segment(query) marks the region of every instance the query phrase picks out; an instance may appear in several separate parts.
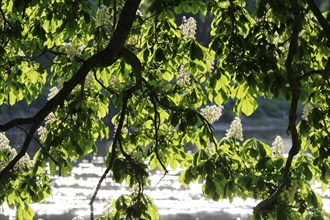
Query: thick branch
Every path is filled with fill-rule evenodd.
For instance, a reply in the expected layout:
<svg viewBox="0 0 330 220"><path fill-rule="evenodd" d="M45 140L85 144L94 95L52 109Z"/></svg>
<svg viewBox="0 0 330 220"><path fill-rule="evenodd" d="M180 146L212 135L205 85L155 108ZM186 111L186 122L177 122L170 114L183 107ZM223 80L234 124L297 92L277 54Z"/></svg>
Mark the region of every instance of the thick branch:
<svg viewBox="0 0 330 220"><path fill-rule="evenodd" d="M57 107L63 104L66 97L76 86L78 84L82 83L89 71L96 67L104 67L112 65L117 58L117 54L124 44L127 38L135 18L135 15L140 3L138 0L128 0L123 9L116 29L107 47L103 50L95 54L85 61L74 76L69 81L65 82L61 91L52 99L48 101L42 109L41 108L34 117L25 119L17 119L7 123L0 129L3 130L8 129L17 125L21 125L33 123L26 137L21 150L17 155L0 173L0 182L4 181L4 176L6 176L14 166L26 153L34 134L47 115Z"/></svg>
<svg viewBox="0 0 330 220"><path fill-rule="evenodd" d="M142 83L142 76L141 71L142 73L142 65L140 61L134 53L127 48L124 47L119 50L118 55L124 58L127 62L127 63L131 65L133 70L135 74L136 84L137 88L140 88Z"/></svg>
<svg viewBox="0 0 330 220"><path fill-rule="evenodd" d="M139 88L141 87L142 78L141 73L142 68L140 62L132 52L125 48L123 46L127 38L132 26L135 16L137 10L140 4L141 0L127 0L120 15L117 27L108 45L105 50L108 50L113 56L117 54L125 58L132 67L136 77L136 81L135 85L131 88L125 91L123 97L123 102L120 119L114 139L109 164L99 181L94 192L89 204L91 213L90 214L90 218L93 219L94 215L93 210L94 212L93 205L95 200L98 192L103 181L106 177L110 171L113 165L115 159L116 153L116 147L120 137L120 133L122 129L127 109L127 105L129 97ZM113 52L112 47L116 48L119 46L116 44L120 44L118 50Z"/></svg>
<svg viewBox="0 0 330 220"><path fill-rule="evenodd" d="M297 112L297 108L299 99L300 92L296 78L296 74L293 69L293 60L298 48L298 37L302 26L301 21L301 14L299 9L298 0L291 0L291 5L294 17L292 33L288 55L285 63L287 75L287 77L291 91L291 101L289 117L289 121L288 130L290 131L292 143L292 146L289 152L289 155L284 168L282 181L273 194L265 200L261 201L254 209L254 213L259 213L270 208L275 200L283 190L287 183L289 179L291 164L294 156L298 153L300 148L300 144L296 127Z"/></svg>
<svg viewBox="0 0 330 220"><path fill-rule="evenodd" d="M329 41L330 41L330 25L322 14L315 2L314 0L307 0L307 5L308 3L309 7L321 25Z"/></svg>
<svg viewBox="0 0 330 220"><path fill-rule="evenodd" d="M24 125L33 123L34 119L34 117L31 117L27 118L17 118L10 121L5 124L1 125L0 126L0 131L6 131L12 128L20 125Z"/></svg>

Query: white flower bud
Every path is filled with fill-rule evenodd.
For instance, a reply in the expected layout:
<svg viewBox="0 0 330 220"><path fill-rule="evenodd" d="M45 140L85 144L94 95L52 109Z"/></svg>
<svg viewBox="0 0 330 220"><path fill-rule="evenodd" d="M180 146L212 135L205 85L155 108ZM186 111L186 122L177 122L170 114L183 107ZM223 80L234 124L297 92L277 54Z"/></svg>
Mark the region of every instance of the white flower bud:
<svg viewBox="0 0 330 220"><path fill-rule="evenodd" d="M202 109L201 110L200 112L203 117L211 124L218 120L221 117L222 113L223 106L210 105Z"/></svg>
<svg viewBox="0 0 330 220"><path fill-rule="evenodd" d="M188 71L181 65L179 71L179 76L177 81L177 85L183 86L186 85L190 85L190 75Z"/></svg>
<svg viewBox="0 0 330 220"><path fill-rule="evenodd" d="M308 119L309 114L311 113L313 109L313 105L310 103L306 103L306 104L303 109L303 112L302 119L307 121Z"/></svg>
<svg viewBox="0 0 330 220"><path fill-rule="evenodd" d="M65 53L66 53L68 58L72 61L78 56L80 55L82 50L83 50L83 45L80 41L79 45L75 44L72 44L72 42L66 43L67 42L61 44L64 46Z"/></svg>
<svg viewBox="0 0 330 220"><path fill-rule="evenodd" d="M15 164L14 169L14 171L19 174L20 173L21 173L25 171L29 171L33 165L33 160L32 163L29 156L27 153Z"/></svg>
<svg viewBox="0 0 330 220"><path fill-rule="evenodd" d="M56 96L59 91L57 87L55 86L50 89L50 94L49 92L47 100L50 100Z"/></svg>
<svg viewBox="0 0 330 220"><path fill-rule="evenodd" d="M97 10L96 19L95 21L96 27L106 26L109 25L111 20L110 21L111 16L110 15L109 8L104 5L100 5L102 6Z"/></svg>
<svg viewBox="0 0 330 220"><path fill-rule="evenodd" d="M0 132L0 150L8 147L9 145L9 141L5 134L2 132Z"/></svg>
<svg viewBox="0 0 330 220"><path fill-rule="evenodd" d="M226 138L228 138L232 137L241 141L243 141L243 131L241 121L239 117L235 117L230 126L229 130L226 131Z"/></svg>
<svg viewBox="0 0 330 220"><path fill-rule="evenodd" d="M183 16L182 21L182 23L179 27L180 31L181 30L182 35L189 39L195 39L196 32L197 28L196 20L192 17L189 17L188 19L184 16Z"/></svg>
<svg viewBox="0 0 330 220"><path fill-rule="evenodd" d="M48 131L46 127L40 126L37 130L38 135L39 135L41 140L45 139L48 134Z"/></svg>
<svg viewBox="0 0 330 220"><path fill-rule="evenodd" d="M276 137L273 143L272 144L272 157L282 157L284 153L284 146L283 141L281 137L282 136L276 136Z"/></svg>
<svg viewBox="0 0 330 220"><path fill-rule="evenodd" d="M46 123L45 121L46 126L48 124L50 124L56 121L56 117L54 113L52 111L51 114L50 112L46 118L45 117Z"/></svg>
<svg viewBox="0 0 330 220"><path fill-rule="evenodd" d="M114 88L119 85L117 84L121 84L120 83L119 79L115 76L113 76L109 79L109 83L110 87Z"/></svg>

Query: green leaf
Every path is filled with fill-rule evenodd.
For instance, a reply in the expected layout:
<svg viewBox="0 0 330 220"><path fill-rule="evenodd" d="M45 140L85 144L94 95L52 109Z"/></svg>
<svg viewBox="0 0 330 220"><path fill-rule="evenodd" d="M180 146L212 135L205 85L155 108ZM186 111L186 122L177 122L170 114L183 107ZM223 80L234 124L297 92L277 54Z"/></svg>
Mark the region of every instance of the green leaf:
<svg viewBox="0 0 330 220"><path fill-rule="evenodd" d="M155 61L157 62L161 62L166 61L166 58L164 53L162 49L161 48L157 48L157 50L155 52Z"/></svg>
<svg viewBox="0 0 330 220"><path fill-rule="evenodd" d="M249 116L257 109L258 105L258 104L255 99L251 96L249 95L247 95L241 99L236 103L235 108L235 113L236 111L238 115L242 112L247 116Z"/></svg>
<svg viewBox="0 0 330 220"><path fill-rule="evenodd" d="M216 187L215 184L211 178L206 178L205 184L204 187L204 193L208 196L212 198L216 191Z"/></svg>
<svg viewBox="0 0 330 220"><path fill-rule="evenodd" d="M126 169L127 165L122 159L118 159L116 160L115 161L113 167L113 178L116 182L120 183L124 180L125 176L123 175L122 171Z"/></svg>
<svg viewBox="0 0 330 220"><path fill-rule="evenodd" d="M56 172L56 165L53 160L49 160L49 163L50 175L55 176Z"/></svg>
<svg viewBox="0 0 330 220"><path fill-rule="evenodd" d="M308 181L312 179L313 175L308 165L309 164L303 164L305 165L304 168L304 174L307 181L308 179Z"/></svg>
<svg viewBox="0 0 330 220"><path fill-rule="evenodd" d="M190 50L190 56L192 60L204 60L204 54L202 49L199 45L199 44L194 41L191 41Z"/></svg>

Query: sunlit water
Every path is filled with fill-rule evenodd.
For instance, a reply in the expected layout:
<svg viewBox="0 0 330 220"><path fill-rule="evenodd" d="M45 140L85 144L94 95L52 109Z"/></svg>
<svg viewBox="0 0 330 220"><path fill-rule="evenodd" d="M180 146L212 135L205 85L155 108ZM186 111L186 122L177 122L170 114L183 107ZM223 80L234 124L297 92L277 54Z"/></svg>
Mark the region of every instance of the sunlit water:
<svg viewBox="0 0 330 220"><path fill-rule="evenodd" d="M239 220L248 219L252 212L252 208L259 202L252 199L243 200L235 197L231 204L228 200L215 202L202 196L201 184L190 184L186 190L178 181L178 177L180 170L175 171L171 171L163 178L163 172L159 171L151 173L151 185L145 189L144 193L153 198L154 203L158 206L161 217L166 220L183 219L205 220L218 219L228 220L232 219ZM35 219L41 220L44 219L71 219L75 216L82 216L86 219L89 219L90 211L89 202L100 177L104 171L104 161L103 157L95 157L90 161L84 160L73 168L72 173L67 177L55 177L53 180L53 192L51 197L43 204L33 204L32 206L36 213ZM95 216L103 215L103 202L110 197L114 199L124 193L129 193L129 188L124 184L120 185L113 182L110 176L103 183L99 191L94 204L94 212ZM253 130L247 130L244 135L247 137L252 136L260 136L268 138L263 140L270 144L277 134L283 135L283 131L267 133L267 131L263 134L257 133ZM312 188L323 197L324 209L329 212L330 210L330 191L328 187L327 192L322 192L320 185L316 185ZM0 209L0 220L15 219L15 211L9 209L4 206ZM290 139L284 138L285 147L287 152L290 145ZM224 131L220 131L215 136L223 136Z"/></svg>

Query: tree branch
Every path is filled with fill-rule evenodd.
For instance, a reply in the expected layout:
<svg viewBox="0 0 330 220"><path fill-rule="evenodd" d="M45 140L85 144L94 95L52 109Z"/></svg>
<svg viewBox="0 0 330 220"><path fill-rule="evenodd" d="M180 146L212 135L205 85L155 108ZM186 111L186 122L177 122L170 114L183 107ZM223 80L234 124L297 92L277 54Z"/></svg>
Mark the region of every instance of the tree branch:
<svg viewBox="0 0 330 220"><path fill-rule="evenodd" d="M112 146L111 155L109 163L106 169L99 180L89 204L90 206L91 213L90 214L90 219L92 220L94 219L94 215L93 213L94 209L93 208L93 204L96 198L98 192L102 183L110 171L113 165L115 159L116 153L117 143L119 142L120 134L121 131L124 123L124 120L127 108L127 105L129 97L127 93L125 93L123 97L123 103L120 117L118 126L115 134L114 139Z"/></svg>
<svg viewBox="0 0 330 220"><path fill-rule="evenodd" d="M299 152L300 148L300 144L298 135L296 127L297 109L300 93L296 77L296 74L293 69L293 60L298 48L298 41L299 33L302 27L301 20L301 14L298 2L298 0L291 0L291 6L293 13L294 19L293 21L292 36L290 40L289 52L285 63L287 75L287 77L291 91L291 101L289 117L289 122L288 129L291 134L292 146L289 152L289 155L284 168L282 181L273 194L265 200L262 201L255 207L253 212L256 214L261 212L270 208L275 200L283 190L287 183L289 179L291 164L294 156Z"/></svg>
<svg viewBox="0 0 330 220"><path fill-rule="evenodd" d="M96 198L98 192L103 181L112 168L113 164L116 154L116 146L118 142L120 137L120 133L122 129L127 109L127 105L129 97L139 88L141 87L142 78L141 73L142 68L140 62L137 58L134 53L123 47L125 42L132 27L133 22L135 18L136 12L140 4L141 0L127 0L122 10L121 14L119 18L118 24L110 41L108 45L105 49L111 55L114 57L118 54L118 55L123 56L132 67L136 77L136 82L134 86L124 91L122 109L120 118L116 133L114 139L112 147L110 160L108 165L106 169L100 179L97 185L89 204L90 206L90 219L93 220L94 218L94 213L93 204ZM113 51L113 48L117 49L117 51Z"/></svg>
<svg viewBox="0 0 330 220"><path fill-rule="evenodd" d="M162 161L159 155L158 149L159 143L158 130L159 132L160 118L159 113L157 109L157 105L154 96L152 96L151 99L152 105L153 103L154 111L154 123L155 135L154 137L155 141L155 145L154 149L155 149L156 156L158 160L165 172L164 177L168 172L168 171Z"/></svg>
<svg viewBox="0 0 330 220"><path fill-rule="evenodd" d="M329 41L330 41L330 25L323 15L322 14L320 10L316 4L314 0L307 0L307 5L308 3L309 7L321 25Z"/></svg>
<svg viewBox="0 0 330 220"><path fill-rule="evenodd" d="M34 134L42 122L47 116L52 111L58 106L63 105L64 101L67 96L76 86L78 84L82 83L89 71L96 67L106 67L112 65L116 61L118 52L124 44L127 38L135 18L135 15L140 3L140 0L127 0L124 6L118 22L118 25L107 47L99 52L93 55L85 61L71 79L64 83L63 87L55 97L47 102L44 107L39 110L36 115L31 118L21 119L15 119L0 127L2 131L7 129L7 130L17 125L29 124L33 123L26 137L21 150L17 155L0 173L0 183L6 179L4 177L8 175L14 166L26 153Z"/></svg>

